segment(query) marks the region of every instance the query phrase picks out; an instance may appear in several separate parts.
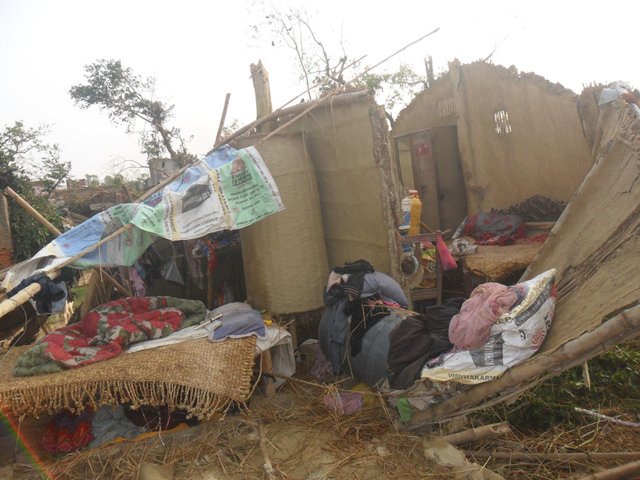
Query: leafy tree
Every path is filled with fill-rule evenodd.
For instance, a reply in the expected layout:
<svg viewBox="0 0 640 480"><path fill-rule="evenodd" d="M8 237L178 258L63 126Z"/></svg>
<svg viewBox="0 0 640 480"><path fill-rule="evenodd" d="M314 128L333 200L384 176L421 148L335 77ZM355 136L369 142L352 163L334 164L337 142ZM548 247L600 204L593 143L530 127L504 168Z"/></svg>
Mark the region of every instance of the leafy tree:
<svg viewBox="0 0 640 480"><path fill-rule="evenodd" d="M90 187L99 187L100 183L100 181L98 175L92 174L86 174L85 177L87 186Z"/></svg>
<svg viewBox="0 0 640 480"><path fill-rule="evenodd" d="M417 94L430 86L428 77L418 74L408 65L402 64L395 72L378 74L374 73L367 73L362 76L359 83L373 91L377 96L382 98L382 101L387 111L394 112L400 107L406 106ZM393 119L390 120L393 125Z"/></svg>
<svg viewBox="0 0 640 480"><path fill-rule="evenodd" d="M128 133L139 133L141 149L150 159L166 155L183 165L195 159L187 150L179 129L168 125L175 107L154 98L155 79L151 77L144 79L133 72L130 68L124 67L119 60L107 60L103 59L85 66L86 83L72 86L69 92L73 100L82 108L88 108L94 105L105 111L114 123L125 125ZM150 130L137 131L136 126L139 122L151 126Z"/></svg>
<svg viewBox="0 0 640 480"><path fill-rule="evenodd" d="M61 219L48 199L50 193L68 174L71 164L59 161L59 150L57 146L44 143L43 138L46 132L44 128L26 128L22 122L17 121L11 126L6 126L0 133L0 188L11 187L40 213L58 228L63 228ZM11 227L14 245L14 260L20 261L29 258L51 239L51 234L17 204L11 200L10 205ZM43 196L36 195L32 186L32 179L42 180L47 189L47 194Z"/></svg>

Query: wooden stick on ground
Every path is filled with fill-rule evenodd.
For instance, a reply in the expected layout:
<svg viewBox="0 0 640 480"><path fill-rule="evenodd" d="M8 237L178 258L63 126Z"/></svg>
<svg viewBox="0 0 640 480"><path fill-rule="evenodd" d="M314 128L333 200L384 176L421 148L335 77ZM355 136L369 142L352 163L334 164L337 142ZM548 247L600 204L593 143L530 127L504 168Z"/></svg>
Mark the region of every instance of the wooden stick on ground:
<svg viewBox="0 0 640 480"><path fill-rule="evenodd" d="M499 435L507 434L511 432L511 428L506 422L502 422L469 429L452 434L438 437L453 445L457 445L476 441Z"/></svg>
<svg viewBox="0 0 640 480"><path fill-rule="evenodd" d="M626 421L615 418L605 415L589 410L583 409L578 407L574 407L575 411L599 418L608 421L622 425L636 428L640 428L640 422L636 422Z"/></svg>
<svg viewBox="0 0 640 480"><path fill-rule="evenodd" d="M616 480L632 478L632 475L640 473L640 460L617 467L600 471L599 472L582 477L578 480Z"/></svg>
<svg viewBox="0 0 640 480"><path fill-rule="evenodd" d="M478 459L489 459L487 458L512 460L516 461L523 460L555 460L563 462L575 461L580 462L586 461L621 460L629 460L640 459L640 452L599 452L589 453L585 452L565 453L537 453L515 452L492 452L472 451L466 450L465 455L474 457Z"/></svg>

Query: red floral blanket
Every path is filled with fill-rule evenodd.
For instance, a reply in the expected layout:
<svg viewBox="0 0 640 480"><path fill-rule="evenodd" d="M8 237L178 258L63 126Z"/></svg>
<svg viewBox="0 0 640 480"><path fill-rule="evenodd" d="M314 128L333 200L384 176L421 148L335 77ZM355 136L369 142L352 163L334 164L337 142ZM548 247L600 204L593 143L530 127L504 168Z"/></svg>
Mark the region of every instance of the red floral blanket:
<svg viewBox="0 0 640 480"><path fill-rule="evenodd" d="M28 376L54 372L90 364L117 356L130 344L166 336L178 330L201 322L205 319L206 308L203 302L169 297L141 297L116 300L97 307L91 311L78 323L61 328L47 335L19 357L13 372L14 376Z"/></svg>

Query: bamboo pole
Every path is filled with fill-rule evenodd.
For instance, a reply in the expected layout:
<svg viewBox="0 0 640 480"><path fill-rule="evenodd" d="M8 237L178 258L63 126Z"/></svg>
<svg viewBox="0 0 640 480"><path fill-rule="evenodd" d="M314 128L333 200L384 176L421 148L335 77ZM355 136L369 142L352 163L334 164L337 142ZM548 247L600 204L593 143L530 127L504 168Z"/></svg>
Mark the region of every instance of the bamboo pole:
<svg viewBox="0 0 640 480"><path fill-rule="evenodd" d="M4 194L12 198L26 211L35 219L40 223L51 233L57 236L61 234L59 230L44 217L16 192L8 186L4 190Z"/></svg>
<svg viewBox="0 0 640 480"><path fill-rule="evenodd" d="M61 269L67 266L91 252L105 243L113 239L132 228L133 224L127 224L108 236L77 254L58 265L53 267L46 274L51 280L57 277ZM41 288L39 284L33 283L13 296L0 302L0 318L24 303L39 292Z"/></svg>
<svg viewBox="0 0 640 480"><path fill-rule="evenodd" d="M598 452L590 453L586 452L564 453L538 453L516 452L487 452L473 451L465 450L465 455L474 457L477 459L490 459L511 460L515 461L524 460L553 460L565 462L570 461L575 461L579 462L588 461L621 460L627 460L640 459L640 452Z"/></svg>
<svg viewBox="0 0 640 480"><path fill-rule="evenodd" d="M449 435L438 437L453 445L456 445L473 442L491 437L510 433L511 429L507 422L502 422L469 429Z"/></svg>
<svg viewBox="0 0 640 480"><path fill-rule="evenodd" d="M438 422L457 413L462 410L473 406L494 395L502 394L507 395L518 389L524 390L535 384L535 378L546 373L551 376L575 365L576 361L582 362L605 351L613 345L623 340L638 335L640 331L640 306L635 306L624 311L605 322L600 326L566 343L554 351L538 354L527 361L508 370L499 378L486 383L476 385L465 392L435 405L429 409L415 414L411 420L411 426L416 429L425 424Z"/></svg>
<svg viewBox="0 0 640 480"><path fill-rule="evenodd" d="M21 290L13 296L0 302L0 317L1 317L14 310L19 306L25 303L36 294L40 292L41 288L40 283L33 283ZM48 275L51 279L57 278L59 272L55 271Z"/></svg>
<svg viewBox="0 0 640 480"><path fill-rule="evenodd" d="M63 233L52 224L16 192L9 187L5 187L4 193L12 198L34 218L44 226L51 233L58 237ZM103 271L102 273L105 277L120 293L126 296L132 296L132 293L123 286L112 276L107 272ZM129 195L124 185L123 187L127 195Z"/></svg>

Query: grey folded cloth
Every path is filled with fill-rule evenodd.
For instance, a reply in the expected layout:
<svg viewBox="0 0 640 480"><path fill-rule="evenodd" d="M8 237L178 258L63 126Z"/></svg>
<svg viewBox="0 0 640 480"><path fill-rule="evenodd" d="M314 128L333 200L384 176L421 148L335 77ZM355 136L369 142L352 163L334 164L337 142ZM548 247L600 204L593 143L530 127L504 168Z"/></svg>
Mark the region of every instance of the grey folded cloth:
<svg viewBox="0 0 640 480"><path fill-rule="evenodd" d="M234 302L226 304L211 311L209 315L213 317L218 314L222 314L222 317L217 320L221 323L209 336L209 340L216 342L225 340L227 338L240 338L252 335L262 339L266 337L266 328L260 312L254 309L248 304L240 302Z"/></svg>

